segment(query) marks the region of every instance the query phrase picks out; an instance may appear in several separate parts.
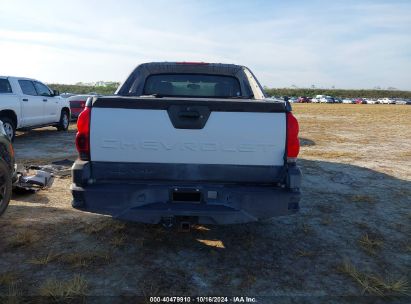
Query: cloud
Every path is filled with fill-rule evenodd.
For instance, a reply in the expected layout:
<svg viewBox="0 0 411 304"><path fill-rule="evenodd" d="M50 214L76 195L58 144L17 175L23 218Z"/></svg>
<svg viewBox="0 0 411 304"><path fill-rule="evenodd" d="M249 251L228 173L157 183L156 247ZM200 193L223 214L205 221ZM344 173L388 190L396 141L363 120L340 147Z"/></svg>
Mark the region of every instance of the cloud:
<svg viewBox="0 0 411 304"><path fill-rule="evenodd" d="M411 89L411 84L407 81L411 63L410 17L411 5L403 0L390 3L363 1L340 1L332 2L316 1L266 2L230 1L226 2L210 1L204 2L182 1L145 1L137 3L133 1L86 1L39 1L30 3L10 0L0 7L0 14L5 17L0 20L0 64L3 74L35 75L39 79L50 82L68 82L106 80L122 80L136 64L147 61L202 61L235 63L249 66L264 85L279 87L294 85L301 86L333 86L345 88L371 88L377 85Z"/></svg>

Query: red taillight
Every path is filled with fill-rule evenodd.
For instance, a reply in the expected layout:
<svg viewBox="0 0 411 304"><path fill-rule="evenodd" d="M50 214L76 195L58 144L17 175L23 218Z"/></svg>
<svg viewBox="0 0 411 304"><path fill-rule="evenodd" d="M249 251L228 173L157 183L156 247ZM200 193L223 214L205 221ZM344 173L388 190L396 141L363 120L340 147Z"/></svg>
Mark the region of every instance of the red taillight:
<svg viewBox="0 0 411 304"><path fill-rule="evenodd" d="M77 128L78 130L76 136L76 147L79 154L79 158L82 160L90 160L90 124L91 108L87 107L80 113L77 122Z"/></svg>
<svg viewBox="0 0 411 304"><path fill-rule="evenodd" d="M287 162L295 162L299 153L300 147L299 139L298 137L299 129L299 125L297 120L290 111L286 114L287 120Z"/></svg>

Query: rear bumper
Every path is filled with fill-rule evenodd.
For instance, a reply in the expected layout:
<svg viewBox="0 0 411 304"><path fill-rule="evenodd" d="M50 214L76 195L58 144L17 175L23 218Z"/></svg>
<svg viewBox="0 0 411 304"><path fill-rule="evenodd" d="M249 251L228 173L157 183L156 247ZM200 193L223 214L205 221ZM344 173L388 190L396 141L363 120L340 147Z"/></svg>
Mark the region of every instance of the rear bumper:
<svg viewBox="0 0 411 304"><path fill-rule="evenodd" d="M77 161L73 167L73 183L71 187L73 198L72 204L74 208L89 212L110 215L119 219L147 223L157 224L166 218L185 217L195 218L195 222L203 224L230 224L252 222L297 212L299 208L300 194L298 189L291 190L284 188L266 185L262 186L255 186L232 184L204 183L190 183L166 181L146 181L120 182L116 181L86 182L89 169L88 163ZM200 199L195 203L173 201L173 192L187 190L200 192Z"/></svg>

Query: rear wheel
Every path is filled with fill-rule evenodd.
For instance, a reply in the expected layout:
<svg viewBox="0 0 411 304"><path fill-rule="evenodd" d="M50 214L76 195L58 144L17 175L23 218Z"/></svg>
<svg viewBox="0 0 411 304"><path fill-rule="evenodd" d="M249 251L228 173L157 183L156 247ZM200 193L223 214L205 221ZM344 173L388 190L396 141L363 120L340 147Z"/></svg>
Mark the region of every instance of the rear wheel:
<svg viewBox="0 0 411 304"><path fill-rule="evenodd" d="M58 131L67 131L69 126L69 116L68 111L64 110L62 110L60 120L57 126Z"/></svg>
<svg viewBox="0 0 411 304"><path fill-rule="evenodd" d="M0 216L5 211L9 203L11 197L12 187L12 180L11 175L6 164L4 160L0 159Z"/></svg>
<svg viewBox="0 0 411 304"><path fill-rule="evenodd" d="M0 117L0 119L3 123L3 126L7 136L8 136L11 141L13 141L15 136L15 131L16 127L13 121L13 120L6 116L4 117Z"/></svg>

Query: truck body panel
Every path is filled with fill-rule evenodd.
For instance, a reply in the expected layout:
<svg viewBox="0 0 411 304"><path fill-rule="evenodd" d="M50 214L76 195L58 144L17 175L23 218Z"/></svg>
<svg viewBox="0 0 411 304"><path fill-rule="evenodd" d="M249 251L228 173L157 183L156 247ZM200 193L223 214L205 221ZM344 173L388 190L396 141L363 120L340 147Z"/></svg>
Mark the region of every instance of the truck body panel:
<svg viewBox="0 0 411 304"><path fill-rule="evenodd" d="M109 162L191 164L261 165L280 166L284 164L285 140L285 113L258 113L236 112L211 112L205 126L201 129L178 129L174 127L166 110L110 109L96 108L92 110L91 125L91 160ZM115 128L105 128L107 121L111 121ZM241 128L243 132L237 132ZM118 132L119 128L122 132Z"/></svg>

